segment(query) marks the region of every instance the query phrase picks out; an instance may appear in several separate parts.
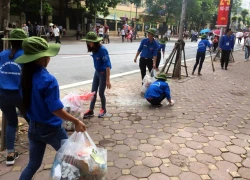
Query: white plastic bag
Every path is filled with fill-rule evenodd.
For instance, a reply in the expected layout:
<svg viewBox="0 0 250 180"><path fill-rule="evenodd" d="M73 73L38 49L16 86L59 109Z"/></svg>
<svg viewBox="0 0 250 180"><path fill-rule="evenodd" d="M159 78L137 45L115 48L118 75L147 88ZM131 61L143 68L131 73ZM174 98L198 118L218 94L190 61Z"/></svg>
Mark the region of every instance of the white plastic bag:
<svg viewBox="0 0 250 180"><path fill-rule="evenodd" d="M156 70L154 69L153 68L149 75L146 75L143 80L143 85L142 86L141 93L144 94L147 90L151 83L155 82L157 80L155 78L156 74Z"/></svg>
<svg viewBox="0 0 250 180"><path fill-rule="evenodd" d="M82 116L83 116L84 111L83 107L83 103L86 101L91 101L93 98L95 94L95 92L88 93L84 93L80 95L78 93L74 92L70 92L68 95L64 96L61 100L64 106L64 109L69 113L74 116L74 117L79 118ZM75 128L73 123L68 121L64 121L63 124L64 129L70 131L75 130Z"/></svg>
<svg viewBox="0 0 250 180"><path fill-rule="evenodd" d="M96 147L93 141L90 137L87 132L81 133L74 132L58 151L55 158L53 166L51 172L51 177L55 180L55 179L68 180L78 179L91 180L105 180L107 171L107 150L100 148ZM58 171L61 170L61 172Z"/></svg>

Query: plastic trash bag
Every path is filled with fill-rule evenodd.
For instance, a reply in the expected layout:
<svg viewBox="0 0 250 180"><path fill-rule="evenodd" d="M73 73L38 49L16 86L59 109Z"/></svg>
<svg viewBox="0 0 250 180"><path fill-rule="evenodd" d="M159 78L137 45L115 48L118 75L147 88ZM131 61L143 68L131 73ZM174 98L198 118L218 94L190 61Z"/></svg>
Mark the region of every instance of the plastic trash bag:
<svg viewBox="0 0 250 180"><path fill-rule="evenodd" d="M141 94L144 94L147 90L151 83L152 83L156 81L155 77L157 74L155 69L152 69L152 70L149 75L146 75L143 80L143 86L142 84Z"/></svg>
<svg viewBox="0 0 250 180"><path fill-rule="evenodd" d="M55 180L105 180L107 171L107 150L102 148L98 148L90 137L87 132L81 133L74 132L70 137L62 146L57 153L51 171L51 177Z"/></svg>
<svg viewBox="0 0 250 180"><path fill-rule="evenodd" d="M80 95L75 92L70 92L68 95L64 96L61 100L64 106L64 109L69 113L74 116L74 117L79 118L82 116L83 116L84 111L83 107L83 103L86 101L91 101L93 98L95 94L95 92L87 93L89 92L84 93ZM63 124L64 129L70 131L75 130L74 124L73 123L68 121L64 121Z"/></svg>

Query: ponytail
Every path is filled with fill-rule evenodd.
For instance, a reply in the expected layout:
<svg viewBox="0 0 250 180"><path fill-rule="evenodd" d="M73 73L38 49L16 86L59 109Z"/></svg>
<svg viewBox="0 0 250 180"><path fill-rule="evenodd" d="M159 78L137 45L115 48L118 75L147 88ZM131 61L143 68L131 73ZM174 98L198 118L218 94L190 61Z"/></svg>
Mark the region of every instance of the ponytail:
<svg viewBox="0 0 250 180"><path fill-rule="evenodd" d="M11 41L11 47L12 45L10 56L9 54L9 59L13 59L15 55L15 54L18 50L22 48L22 41L20 40L13 40L15 41Z"/></svg>

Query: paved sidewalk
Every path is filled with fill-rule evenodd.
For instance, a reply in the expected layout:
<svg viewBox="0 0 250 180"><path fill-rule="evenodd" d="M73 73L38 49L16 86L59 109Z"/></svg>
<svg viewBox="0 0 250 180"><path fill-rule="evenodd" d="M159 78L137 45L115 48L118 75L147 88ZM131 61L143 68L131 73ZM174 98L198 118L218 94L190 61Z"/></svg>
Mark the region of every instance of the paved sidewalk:
<svg viewBox="0 0 250 180"><path fill-rule="evenodd" d="M89 133L97 145L105 147L108 151L108 173L107 180L209 180L245 180L250 179L250 94L250 72L250 61L246 62L242 61L244 56L242 50L234 53L235 62L230 64L227 71L220 69L219 61L215 62L216 72L212 72L210 59L206 59L202 72L203 76L192 76L178 80L170 80L172 98L177 102L173 107L164 106L160 108L152 108L140 95L141 82L139 73L112 79L112 89L107 91L107 110L114 115L109 118L99 119L95 117L84 121L87 125ZM22 154L13 167L6 167L4 160L4 153L0 153L0 180L17 180L28 161L27 137L25 133L19 137L17 148ZM47 147L42 167L36 175L34 180L49 180L49 173L56 152L51 147ZM61 91L62 96L73 90L81 92L90 90L91 84ZM188 62L188 70L190 74L194 62ZM24 132L27 127L24 125L19 128ZM86 103L85 109L89 108ZM97 106L101 105L99 100Z"/></svg>

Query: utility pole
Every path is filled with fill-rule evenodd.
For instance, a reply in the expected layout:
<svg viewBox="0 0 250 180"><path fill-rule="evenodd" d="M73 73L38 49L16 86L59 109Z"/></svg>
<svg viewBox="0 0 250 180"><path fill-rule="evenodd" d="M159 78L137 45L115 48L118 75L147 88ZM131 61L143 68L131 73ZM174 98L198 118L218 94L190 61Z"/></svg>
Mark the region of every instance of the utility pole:
<svg viewBox="0 0 250 180"><path fill-rule="evenodd" d="M41 20L40 24L42 27L43 23L43 0L41 0L40 3L41 3L40 6L41 6L40 9L40 14Z"/></svg>
<svg viewBox="0 0 250 180"><path fill-rule="evenodd" d="M178 43L180 44L176 44L177 52L175 63L174 71L173 73L173 77L178 77L180 80L181 76L181 66L182 54L182 50L184 49L183 32L183 28L186 14L187 2L189 0L182 0L182 12L180 21L179 34Z"/></svg>
<svg viewBox="0 0 250 180"><path fill-rule="evenodd" d="M231 12L233 5L233 0L230 0L230 3L228 15L228 20L226 29L229 29L231 21Z"/></svg>

